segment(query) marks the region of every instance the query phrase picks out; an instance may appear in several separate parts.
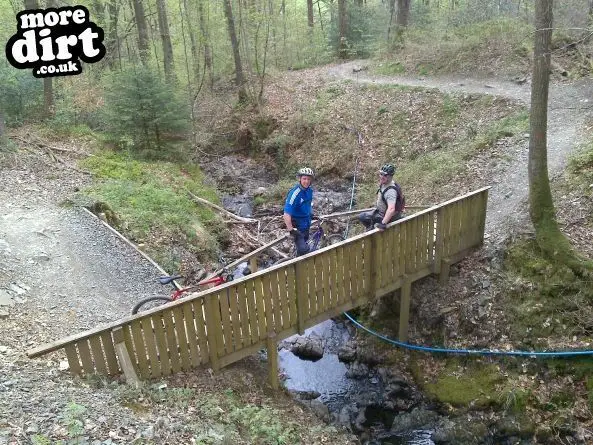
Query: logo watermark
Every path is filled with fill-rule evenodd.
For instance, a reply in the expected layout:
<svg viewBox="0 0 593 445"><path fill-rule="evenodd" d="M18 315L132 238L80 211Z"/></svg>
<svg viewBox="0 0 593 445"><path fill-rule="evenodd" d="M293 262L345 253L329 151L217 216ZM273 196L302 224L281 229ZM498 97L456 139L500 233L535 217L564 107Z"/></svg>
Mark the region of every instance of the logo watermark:
<svg viewBox="0 0 593 445"><path fill-rule="evenodd" d="M47 77L76 75L82 72L81 60L86 63L96 63L104 57L106 50L103 44L104 30L89 20L89 10L83 6L68 7L28 10L17 13L17 33L8 40L5 51L9 63L16 68L21 69L32 68L32 72L35 77Z"/></svg>

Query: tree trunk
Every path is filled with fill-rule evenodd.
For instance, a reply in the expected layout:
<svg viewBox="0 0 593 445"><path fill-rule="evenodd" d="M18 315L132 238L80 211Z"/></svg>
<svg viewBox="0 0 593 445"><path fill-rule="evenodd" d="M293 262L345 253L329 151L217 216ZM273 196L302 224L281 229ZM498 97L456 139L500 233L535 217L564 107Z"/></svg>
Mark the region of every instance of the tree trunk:
<svg viewBox="0 0 593 445"><path fill-rule="evenodd" d="M235 66L236 75L235 76L235 83L238 89L238 94L239 102L245 102L247 99L247 94L245 86L245 82L239 49L239 44L236 33L233 14L230 0L223 0L224 11L227 23L228 30L232 48Z"/></svg>
<svg viewBox="0 0 593 445"><path fill-rule="evenodd" d="M106 53L108 56L107 62L110 69L115 69L116 63L116 58L120 63L120 69L121 67L121 60L120 45L117 28L118 26L118 15L119 11L115 0L108 0L107 7L109 16L107 33L108 37L106 45L107 49Z"/></svg>
<svg viewBox="0 0 593 445"><path fill-rule="evenodd" d="M347 31L347 21L346 4L346 0L338 0L338 9L339 31L338 53L338 57L344 59L348 58Z"/></svg>
<svg viewBox="0 0 593 445"><path fill-rule="evenodd" d="M53 80L50 76L43 79L44 91L44 117L49 118L53 116L55 111L54 95L53 90ZM56 0L47 0L46 4L48 8L54 8L58 6Z"/></svg>
<svg viewBox="0 0 593 445"><path fill-rule="evenodd" d="M158 24L160 33L163 52L163 59L166 78L170 81L175 81L174 65L173 52L167 15L165 0L157 0L157 10Z"/></svg>
<svg viewBox="0 0 593 445"><path fill-rule="evenodd" d="M195 81L199 81L200 76L199 50L197 44L195 34L193 26L193 22L188 5L187 0L183 0L183 10L181 20L186 22L188 29L188 33L190 40L190 47L192 59L193 75Z"/></svg>
<svg viewBox="0 0 593 445"><path fill-rule="evenodd" d="M387 38L388 43L390 41L391 31L395 14L395 5L396 0L389 0L390 19L388 27Z"/></svg>
<svg viewBox="0 0 593 445"><path fill-rule="evenodd" d="M315 27L314 26L313 4L313 0L307 0L307 4L308 22L308 26L311 28Z"/></svg>
<svg viewBox="0 0 593 445"><path fill-rule="evenodd" d="M210 83L210 87L213 88L214 79L213 76L212 55L211 46L206 18L203 6L203 0L198 0L198 10L199 16L200 30L204 44L204 60L205 66L209 74Z"/></svg>
<svg viewBox="0 0 593 445"><path fill-rule="evenodd" d="M397 0L397 12L396 23L398 28L398 32L402 32L408 25L409 21L410 0Z"/></svg>
<svg viewBox="0 0 593 445"><path fill-rule="evenodd" d="M141 61L145 64L148 60L149 56L149 44L148 27L145 14L144 7L141 0L133 0L133 6L135 17L136 26L138 31L138 47Z"/></svg>
<svg viewBox="0 0 593 445"><path fill-rule="evenodd" d="M577 254L573 251L567 238L562 234L556 221L554 205L549 182L547 159L547 117L549 82L549 77L551 62L550 45L552 34L553 12L553 0L535 0L535 34L531 97L530 124L529 157L528 165L530 217L535 229L536 239L538 245L545 255L572 268L576 271L581 270L584 266Z"/></svg>

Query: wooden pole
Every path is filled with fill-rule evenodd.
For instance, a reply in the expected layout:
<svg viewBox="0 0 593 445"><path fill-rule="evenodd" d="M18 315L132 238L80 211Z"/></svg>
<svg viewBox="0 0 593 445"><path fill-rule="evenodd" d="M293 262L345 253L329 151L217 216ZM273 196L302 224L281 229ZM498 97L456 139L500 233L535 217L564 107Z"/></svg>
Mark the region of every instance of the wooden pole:
<svg viewBox="0 0 593 445"><path fill-rule="evenodd" d="M115 351L119 361L121 369L123 370L127 384L134 384L138 388L141 384L134 367L125 343L123 329L118 327L113 330L113 335L115 346Z"/></svg>
<svg viewBox="0 0 593 445"><path fill-rule="evenodd" d="M411 286L411 281L407 275L404 275L401 289L400 294L400 320L399 327L398 340L402 341L404 342L408 340L409 312L410 308Z"/></svg>
<svg viewBox="0 0 593 445"><path fill-rule="evenodd" d="M221 207L204 199L197 196L188 190L186 188L186 191L191 198L196 202L209 206L230 217L238 221L245 223L257 223L259 220L251 218L246 218L236 215Z"/></svg>
<svg viewBox="0 0 593 445"><path fill-rule="evenodd" d="M266 345L267 345L267 354L268 364L269 380L271 387L275 390L279 388L278 367L278 354L276 338L276 334L273 333L268 334Z"/></svg>

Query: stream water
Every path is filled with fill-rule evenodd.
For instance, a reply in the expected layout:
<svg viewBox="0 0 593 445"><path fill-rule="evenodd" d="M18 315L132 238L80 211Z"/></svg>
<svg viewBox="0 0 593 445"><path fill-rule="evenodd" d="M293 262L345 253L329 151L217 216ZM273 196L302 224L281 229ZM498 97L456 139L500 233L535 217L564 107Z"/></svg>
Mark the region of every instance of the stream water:
<svg viewBox="0 0 593 445"><path fill-rule="evenodd" d="M279 366L285 378L283 384L288 390L298 393L320 393L318 400L328 407L331 421L345 426L358 434L362 442L369 445L398 444L431 445L435 443L430 439L432 431L420 430L411 430L401 434L392 434L390 430L397 413L393 410L383 408L385 394L389 392L392 385L377 369L363 368L364 372L354 373L352 365L344 363L338 359L338 350L351 339L351 332L344 322L338 322L327 320L305 331L304 336L322 340L324 352L323 357L315 361L301 359L290 351L290 346L298 336L291 337L282 342L279 354Z"/></svg>

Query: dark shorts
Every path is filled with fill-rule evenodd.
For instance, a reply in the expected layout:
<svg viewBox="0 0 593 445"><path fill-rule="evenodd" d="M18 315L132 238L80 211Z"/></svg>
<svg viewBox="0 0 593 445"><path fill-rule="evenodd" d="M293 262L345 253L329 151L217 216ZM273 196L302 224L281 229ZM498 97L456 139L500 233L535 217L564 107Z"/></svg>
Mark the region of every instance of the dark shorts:
<svg viewBox="0 0 593 445"><path fill-rule="evenodd" d="M369 230L373 228L375 223L381 223L385 214L380 213L377 209L373 209L375 210L359 213L359 221ZM389 223L397 220L402 218L403 216L402 212L396 212L389 222Z"/></svg>

